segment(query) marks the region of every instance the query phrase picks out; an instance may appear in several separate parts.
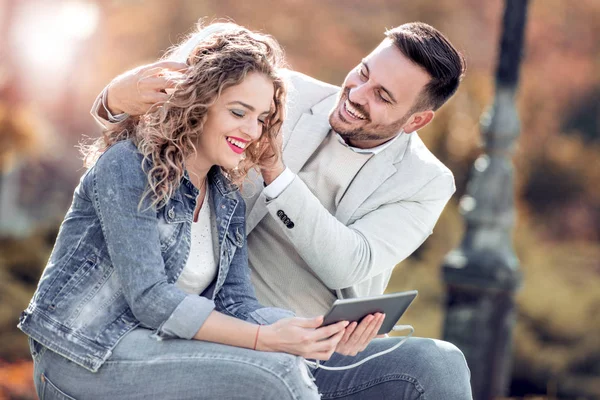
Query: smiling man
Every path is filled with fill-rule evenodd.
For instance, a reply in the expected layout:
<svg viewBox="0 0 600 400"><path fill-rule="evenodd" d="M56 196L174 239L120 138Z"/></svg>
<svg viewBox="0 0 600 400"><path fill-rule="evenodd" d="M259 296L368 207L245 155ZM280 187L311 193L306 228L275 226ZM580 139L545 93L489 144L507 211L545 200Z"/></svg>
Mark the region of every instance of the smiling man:
<svg viewBox="0 0 600 400"><path fill-rule="evenodd" d="M283 158L248 177L253 184L246 184L248 248L253 281L259 299L263 304L290 309L303 317L324 314L335 299L380 294L388 284L394 266L415 251L430 234L445 205L455 190L452 173L426 148L416 132L433 119L435 113L456 91L465 69L463 58L441 33L425 23L409 23L387 31L385 40L348 74L341 88L321 82L300 73L289 71L287 114L283 127ZM322 399L429 399L460 400L471 399L468 368L462 354L455 346L439 340L412 338L397 350L350 370L331 372L319 369L313 371ZM153 64L117 78L104 93L104 108L100 97L91 111L105 124L128 116L111 116L109 111L141 114L151 105L169 98L164 92L174 82L157 77L156 68L165 64ZM360 325L350 324L338 350L324 365L337 366L350 364L394 345L399 338L374 339L370 342L374 317L367 317Z"/></svg>

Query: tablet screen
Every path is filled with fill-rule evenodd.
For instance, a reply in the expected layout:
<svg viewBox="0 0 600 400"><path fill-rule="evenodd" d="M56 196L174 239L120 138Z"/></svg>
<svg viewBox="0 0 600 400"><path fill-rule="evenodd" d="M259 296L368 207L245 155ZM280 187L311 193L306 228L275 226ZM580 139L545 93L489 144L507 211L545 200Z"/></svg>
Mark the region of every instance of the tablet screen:
<svg viewBox="0 0 600 400"><path fill-rule="evenodd" d="M349 321L359 321L367 315L379 312L387 314L378 334L384 334L389 333L400 318L408 308L417 295L417 290L403 292L386 294L377 296L364 297L348 299L340 299L336 300L329 311L324 318L323 326L344 320Z"/></svg>

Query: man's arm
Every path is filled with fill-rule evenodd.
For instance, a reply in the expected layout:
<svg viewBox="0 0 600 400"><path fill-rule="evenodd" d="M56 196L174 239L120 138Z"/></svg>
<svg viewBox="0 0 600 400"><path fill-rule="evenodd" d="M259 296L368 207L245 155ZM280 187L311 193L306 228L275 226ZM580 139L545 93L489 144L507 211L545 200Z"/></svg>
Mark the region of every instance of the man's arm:
<svg viewBox="0 0 600 400"><path fill-rule="evenodd" d="M326 285L332 289L340 289L349 287L392 268L415 251L430 234L445 205L454 191L454 181L451 174L444 173L435 177L410 199L382 205L347 226L341 223L325 209L300 178L296 176L287 188L276 198L267 203L267 209L274 219L281 224L281 228L304 260ZM293 222L291 226L286 220Z"/></svg>
<svg viewBox="0 0 600 400"><path fill-rule="evenodd" d="M156 104L168 100L169 96L165 89L174 88L181 76L181 72L189 66L183 63L168 61L160 61L133 69L122 74L111 81L98 96L92 106L91 114L102 127L109 129L115 124L122 121L130 115L135 116L144 114Z"/></svg>

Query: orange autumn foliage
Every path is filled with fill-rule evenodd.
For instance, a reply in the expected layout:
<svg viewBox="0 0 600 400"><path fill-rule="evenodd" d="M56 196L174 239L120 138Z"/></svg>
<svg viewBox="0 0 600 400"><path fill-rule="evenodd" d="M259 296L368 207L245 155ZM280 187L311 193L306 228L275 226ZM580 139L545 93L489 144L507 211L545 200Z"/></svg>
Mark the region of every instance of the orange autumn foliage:
<svg viewBox="0 0 600 400"><path fill-rule="evenodd" d="M36 399L35 391L32 378L33 372L33 363L30 361L21 361L14 363L7 363L0 361L0 400L6 400L14 398L25 399Z"/></svg>

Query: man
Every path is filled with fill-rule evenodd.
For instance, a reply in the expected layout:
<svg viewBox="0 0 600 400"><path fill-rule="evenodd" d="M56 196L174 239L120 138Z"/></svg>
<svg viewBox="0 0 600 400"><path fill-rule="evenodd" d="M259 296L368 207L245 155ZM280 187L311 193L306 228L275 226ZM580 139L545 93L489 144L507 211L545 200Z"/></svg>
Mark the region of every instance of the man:
<svg viewBox="0 0 600 400"><path fill-rule="evenodd" d="M324 314L335 299L380 294L384 291L395 265L411 254L430 234L445 205L455 190L452 173L424 146L416 131L432 121L435 112L455 93L464 72L464 61L447 39L431 26L421 23L409 23L387 31L385 40L348 74L341 88L318 81L300 73L289 71L287 114L283 129L283 158L248 178L252 183L247 185L247 225L249 258L258 299L264 304L294 310L300 317ZM356 368L341 372L313 371L322 398L373 399L470 399L469 372L461 352L453 345L440 341L413 338L396 350ZM94 105L92 114L100 114L103 123L114 113L142 114L154 103L166 100L165 90L174 83L156 73L157 68L179 68L183 66L157 63L133 71L115 79ZM342 354L350 354L351 358L336 354L323 365L332 366L346 365L391 347L398 338L376 339L370 342L374 317L368 317L360 325L350 324L338 350ZM113 122L128 116L112 116Z"/></svg>

